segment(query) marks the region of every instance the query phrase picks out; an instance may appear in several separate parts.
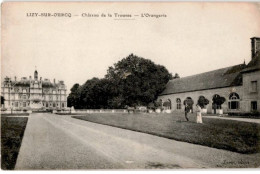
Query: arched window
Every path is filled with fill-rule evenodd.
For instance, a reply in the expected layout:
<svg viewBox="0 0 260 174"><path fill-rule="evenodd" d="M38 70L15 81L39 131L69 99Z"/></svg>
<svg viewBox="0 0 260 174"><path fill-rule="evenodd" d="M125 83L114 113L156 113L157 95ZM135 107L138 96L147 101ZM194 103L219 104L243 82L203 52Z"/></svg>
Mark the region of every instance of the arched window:
<svg viewBox="0 0 260 174"><path fill-rule="evenodd" d="M240 98L238 94L236 93L231 93L229 96L229 103L228 101L229 105L229 109L239 109L239 104Z"/></svg>
<svg viewBox="0 0 260 174"><path fill-rule="evenodd" d="M178 110L181 109L181 99L179 98L176 99L177 107Z"/></svg>
<svg viewBox="0 0 260 174"><path fill-rule="evenodd" d="M166 109L171 109L171 100L169 99L167 100L163 103L163 105L165 108Z"/></svg>

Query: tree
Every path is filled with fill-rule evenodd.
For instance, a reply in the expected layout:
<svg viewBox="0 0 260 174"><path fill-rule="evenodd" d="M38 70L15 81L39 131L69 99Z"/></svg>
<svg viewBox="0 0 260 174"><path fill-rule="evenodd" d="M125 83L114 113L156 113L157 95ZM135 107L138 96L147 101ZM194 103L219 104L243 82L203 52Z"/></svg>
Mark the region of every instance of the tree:
<svg viewBox="0 0 260 174"><path fill-rule="evenodd" d="M205 106L209 104L209 100L204 97L205 96L200 96L198 100L198 103L197 103L201 108L205 108Z"/></svg>
<svg viewBox="0 0 260 174"><path fill-rule="evenodd" d="M155 108L155 103L151 102L150 102L147 107L149 109L150 109L154 110Z"/></svg>
<svg viewBox="0 0 260 174"><path fill-rule="evenodd" d="M149 103L154 101L160 93L164 90L167 83L173 77L164 66L157 65L150 60L139 57L132 54L125 58L124 58L112 66L108 68L107 73L103 79L93 78L88 80L82 85L76 84L71 88L71 92L68 97L68 106L73 106L77 109L89 108L93 109L106 108L125 108L125 106L133 107L143 105L147 106Z"/></svg>
<svg viewBox="0 0 260 174"><path fill-rule="evenodd" d="M131 53L128 57L124 58L109 68L105 77L107 79L108 79L117 87L113 94L116 96L121 96L122 100L121 105L122 109L126 105L130 106L137 105L147 105L151 102L155 100L160 93L164 90L167 83L173 77L164 66L157 65L149 59L145 59L132 54Z"/></svg>
<svg viewBox="0 0 260 174"><path fill-rule="evenodd" d="M154 104L156 109L162 109L162 101L155 101Z"/></svg>
<svg viewBox="0 0 260 174"><path fill-rule="evenodd" d="M78 108L86 108L97 109L96 104L98 100L96 97L97 97L97 95L96 91L100 90L99 89L95 89L96 86L99 81L99 79L94 77L94 78L91 79L86 81L81 87L79 93L80 91L80 107Z"/></svg>
<svg viewBox="0 0 260 174"><path fill-rule="evenodd" d="M75 106L73 107L78 108L79 104L80 106L79 99L79 90L80 86L77 82L76 84L74 84L72 88L69 90L71 91L67 99L68 103L68 107L70 107Z"/></svg>
<svg viewBox="0 0 260 174"><path fill-rule="evenodd" d="M114 97L112 99L108 100L108 105L109 103L110 108L117 109L122 108L124 99L123 98L122 96L118 96Z"/></svg>

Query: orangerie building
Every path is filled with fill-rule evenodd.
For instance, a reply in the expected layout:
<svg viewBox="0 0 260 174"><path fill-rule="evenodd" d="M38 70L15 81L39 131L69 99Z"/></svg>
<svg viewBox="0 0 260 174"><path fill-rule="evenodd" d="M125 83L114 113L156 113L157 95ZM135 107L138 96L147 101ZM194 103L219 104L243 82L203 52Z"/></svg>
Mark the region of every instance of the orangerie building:
<svg viewBox="0 0 260 174"><path fill-rule="evenodd" d="M203 96L209 100L209 104L206 107L208 113L214 113L216 107L213 103L213 97L217 95L226 98L225 102L220 106L217 106L217 108L222 108L224 113L233 112L252 112L256 111L260 112L260 91L259 87L260 83L260 38L254 37L251 40L251 48L252 53L251 60L248 64L241 64L215 70L182 78L170 80L166 86L166 88L157 99L163 103L167 101L170 102L170 107L168 106L172 111L184 111L184 107L183 102L186 99L190 99L194 101L193 110L200 96Z"/></svg>
<svg viewBox="0 0 260 174"><path fill-rule="evenodd" d="M16 78L12 80L8 77L4 78L1 87L1 96L3 96L5 100L3 107L7 108L20 109L44 109L67 108L67 103L66 86L63 81L58 81L57 84L54 78L53 83L48 79L41 80L43 78L38 79L38 73L35 69L34 76L33 80L30 75L29 79L23 76L19 82Z"/></svg>

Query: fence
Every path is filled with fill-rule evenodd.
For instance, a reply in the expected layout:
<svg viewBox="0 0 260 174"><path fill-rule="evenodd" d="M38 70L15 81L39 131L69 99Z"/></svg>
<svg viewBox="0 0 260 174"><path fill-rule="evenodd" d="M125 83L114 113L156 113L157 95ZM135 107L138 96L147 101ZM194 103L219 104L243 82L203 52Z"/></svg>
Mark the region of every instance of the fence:
<svg viewBox="0 0 260 174"><path fill-rule="evenodd" d="M70 113L73 114L78 114L95 113L128 113L128 111L127 109L75 109L77 110L72 110L58 111L54 110L53 113L70 114ZM160 113L171 113L171 110L158 111L156 110L157 111L147 110L141 110L135 109L137 110L132 111L134 110L129 111L129 112L133 112L137 113L140 112L144 112L155 113L153 112Z"/></svg>

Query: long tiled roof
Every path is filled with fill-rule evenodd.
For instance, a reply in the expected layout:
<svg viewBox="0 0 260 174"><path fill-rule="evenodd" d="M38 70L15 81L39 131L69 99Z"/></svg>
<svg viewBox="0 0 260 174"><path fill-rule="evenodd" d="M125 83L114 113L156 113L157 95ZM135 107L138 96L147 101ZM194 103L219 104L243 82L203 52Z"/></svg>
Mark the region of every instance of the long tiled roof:
<svg viewBox="0 0 260 174"><path fill-rule="evenodd" d="M241 64L237 65L212 71L199 74L182 78L175 79L171 80L167 83L166 88L160 95L164 95L178 93L195 91L200 90L212 89L225 87L242 85L242 75L240 72L244 69L246 65L244 64Z"/></svg>

